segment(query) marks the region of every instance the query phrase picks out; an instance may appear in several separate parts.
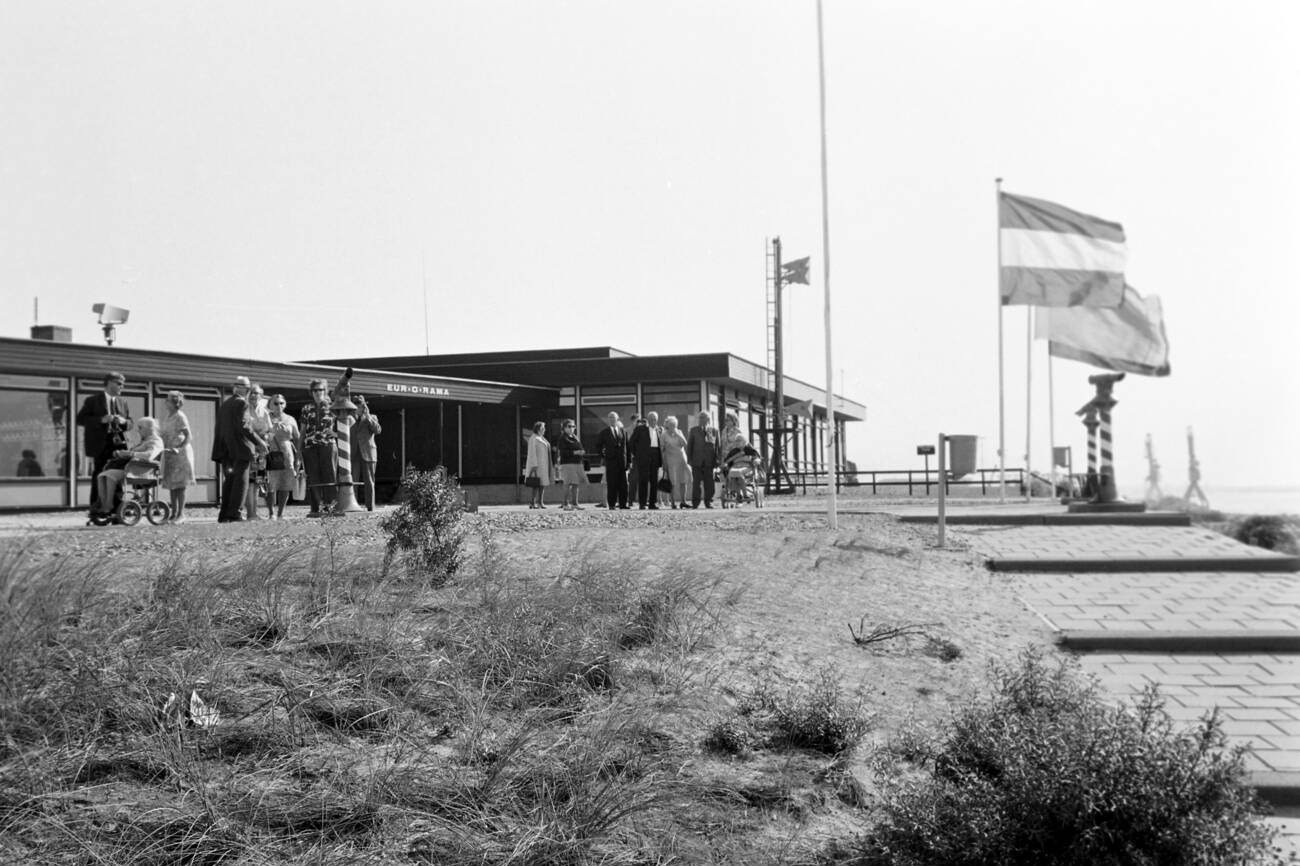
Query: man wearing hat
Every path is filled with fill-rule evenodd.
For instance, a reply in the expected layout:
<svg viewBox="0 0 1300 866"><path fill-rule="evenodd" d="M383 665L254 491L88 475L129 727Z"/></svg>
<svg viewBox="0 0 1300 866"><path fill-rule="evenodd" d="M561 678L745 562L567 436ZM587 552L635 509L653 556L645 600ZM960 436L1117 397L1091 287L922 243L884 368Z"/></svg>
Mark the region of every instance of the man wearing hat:
<svg viewBox="0 0 1300 866"><path fill-rule="evenodd" d="M373 511L375 504L375 470L377 459L376 435L382 433L382 427L371 412L363 395L354 395L353 399L357 407L357 418L351 430L351 448L352 464L356 469L362 492L363 504L369 511Z"/></svg>
<svg viewBox="0 0 1300 866"><path fill-rule="evenodd" d="M232 385L232 395L218 407L212 457L222 467L223 481L218 522L239 522L246 519L240 515L247 488L249 471L258 447L266 445L252 428L247 419L247 398L250 388L249 378L237 375Z"/></svg>
<svg viewBox="0 0 1300 866"><path fill-rule="evenodd" d="M125 376L119 372L108 372L104 379L104 391L87 397L76 416L76 423L84 428L84 454L93 461L92 479L97 478L116 449L126 448L125 431L130 428L130 412L126 402L121 396L125 383ZM91 511L98 509L98 484L91 484ZM112 507L112 503L106 503L105 510Z"/></svg>

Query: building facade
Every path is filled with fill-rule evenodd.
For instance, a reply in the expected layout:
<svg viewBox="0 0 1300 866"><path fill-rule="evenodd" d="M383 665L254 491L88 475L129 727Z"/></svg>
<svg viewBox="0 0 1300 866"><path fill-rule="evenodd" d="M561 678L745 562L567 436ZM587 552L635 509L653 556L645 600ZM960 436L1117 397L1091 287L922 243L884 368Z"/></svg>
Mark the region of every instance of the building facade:
<svg viewBox="0 0 1300 866"><path fill-rule="evenodd" d="M298 363L273 362L73 343L61 340L0 338L0 509L87 507L92 478L75 417L86 397L101 390L105 373L118 370L127 378L124 396L133 418L164 415L166 392L181 390L194 438L197 487L190 491L189 502L215 502L219 491L218 468L210 459L217 407L236 375L260 383L268 394L283 393L295 417L308 401L308 380L319 376L335 382L347 366L353 367L352 393L364 395L382 425L377 472L381 502L395 491L405 467L449 469L485 503L517 502L523 499L521 471L532 425L541 419L553 435L564 418L575 418L590 449L608 412L674 414L685 431L703 408L717 420L725 410L736 411L743 429L762 446L772 397L770 371L727 353L639 357L608 348L344 359ZM796 472L825 472L820 453L831 423L843 440L845 422L864 419L863 406L839 398L830 419L821 404L786 440L787 464ZM786 400L819 403L816 388L786 377ZM589 479L599 485L603 468L590 464Z"/></svg>

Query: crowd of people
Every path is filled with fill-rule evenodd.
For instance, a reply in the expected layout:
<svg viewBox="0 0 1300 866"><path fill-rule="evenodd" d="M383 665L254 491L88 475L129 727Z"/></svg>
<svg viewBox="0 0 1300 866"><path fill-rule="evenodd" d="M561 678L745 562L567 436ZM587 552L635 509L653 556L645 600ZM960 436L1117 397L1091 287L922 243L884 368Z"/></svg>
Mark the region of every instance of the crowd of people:
<svg viewBox="0 0 1300 866"><path fill-rule="evenodd" d="M267 519L282 519L291 496L308 501L310 518L321 516L333 508L336 501L336 468L340 435L336 423L339 411L350 412L354 420L349 429L350 454L364 507L375 510L376 437L383 431L362 395L352 395L344 385L338 389L342 401L336 407L325 379L310 380L311 400L301 413L301 424L287 412L284 394L266 395L263 387L244 376L236 376L229 395L217 409L211 457L221 468L219 523L262 519L258 512L264 502ZM124 481L156 479L158 488L169 491L171 523L185 523L186 493L196 480L192 429L184 411L185 395L177 389L166 393L166 416L160 421L148 416L132 422L128 405L122 394L126 381L120 372L106 374L103 392L87 396L75 419L84 429L84 450L92 462L91 514L100 518L115 513ZM128 431L134 431L133 443L128 445Z"/></svg>
<svg viewBox="0 0 1300 866"><path fill-rule="evenodd" d="M630 417L630 431L616 412L609 412L596 441L594 455L604 464L607 509L631 509L634 498L639 510L657 510L662 506L675 509L713 508L718 483L734 460L751 458L755 453L732 411L725 414L722 430L715 427L709 412L700 412L693 427L684 435L675 416L667 416L660 426L658 413L653 411ZM532 490L530 508L545 508L545 490L554 482L564 488L563 510L579 509L578 492L585 479L583 465L585 454L572 420L564 420L558 441L553 445L545 437L545 422L535 424L528 444L524 483Z"/></svg>

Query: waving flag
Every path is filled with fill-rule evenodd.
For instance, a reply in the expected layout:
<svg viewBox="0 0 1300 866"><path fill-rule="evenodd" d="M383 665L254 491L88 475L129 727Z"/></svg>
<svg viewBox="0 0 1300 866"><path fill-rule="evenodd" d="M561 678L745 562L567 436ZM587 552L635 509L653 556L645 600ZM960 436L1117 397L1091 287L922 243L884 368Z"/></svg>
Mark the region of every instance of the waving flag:
<svg viewBox="0 0 1300 866"><path fill-rule="evenodd" d="M1000 289L1003 305L1024 304L1051 307L1116 307L1123 299L1126 254L1125 237L1122 225L1072 210L1051 202L1002 193L999 200L1001 259Z"/></svg>
<svg viewBox="0 0 1300 866"><path fill-rule="evenodd" d="M782 282L786 284L795 283L809 285L809 270L810 256L782 264Z"/></svg>
<svg viewBox="0 0 1300 866"><path fill-rule="evenodd" d="M1049 340L1049 353L1053 356L1083 362L1099 368L1155 376L1165 376L1170 374L1169 353L1160 300L1157 296L1144 298L1130 286L1125 285L1123 304L1114 308L1038 308L1035 318L1035 337Z"/></svg>

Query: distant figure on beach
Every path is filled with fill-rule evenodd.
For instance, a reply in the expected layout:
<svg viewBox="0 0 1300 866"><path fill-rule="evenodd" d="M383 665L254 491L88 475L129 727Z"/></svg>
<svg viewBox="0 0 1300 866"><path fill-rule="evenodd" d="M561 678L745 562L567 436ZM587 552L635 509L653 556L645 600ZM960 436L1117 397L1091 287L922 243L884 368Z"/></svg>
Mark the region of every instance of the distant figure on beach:
<svg viewBox="0 0 1300 866"><path fill-rule="evenodd" d="M21 453L21 458L16 468L16 477L44 477L44 472L37 458L36 451L29 449L24 449Z"/></svg>

